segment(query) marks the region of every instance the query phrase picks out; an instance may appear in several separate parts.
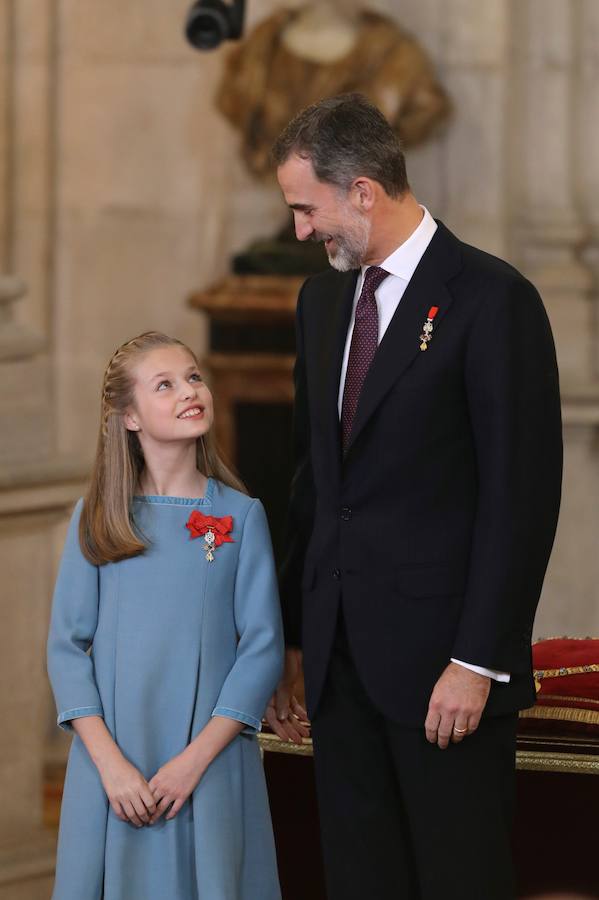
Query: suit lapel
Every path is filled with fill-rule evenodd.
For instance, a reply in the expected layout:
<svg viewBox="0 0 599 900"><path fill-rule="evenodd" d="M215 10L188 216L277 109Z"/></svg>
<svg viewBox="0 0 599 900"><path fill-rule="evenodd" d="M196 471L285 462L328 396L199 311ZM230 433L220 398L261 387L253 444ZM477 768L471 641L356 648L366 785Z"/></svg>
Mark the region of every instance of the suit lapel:
<svg viewBox="0 0 599 900"><path fill-rule="evenodd" d="M457 272L461 264L459 242L440 222L439 227L415 271L383 337L365 381L356 412L347 452L350 451L358 436L388 391L421 351L420 346L420 335L431 306L437 306L439 310L434 321L434 337L429 352L434 352L435 340L439 339L438 333L452 301L446 282Z"/></svg>

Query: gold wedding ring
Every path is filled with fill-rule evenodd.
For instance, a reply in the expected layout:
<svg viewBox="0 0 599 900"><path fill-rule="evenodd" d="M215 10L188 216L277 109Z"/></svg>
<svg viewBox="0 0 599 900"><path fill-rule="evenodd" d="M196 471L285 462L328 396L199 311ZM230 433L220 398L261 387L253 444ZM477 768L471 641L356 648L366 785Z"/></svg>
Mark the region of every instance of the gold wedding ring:
<svg viewBox="0 0 599 900"><path fill-rule="evenodd" d="M454 726L453 731L457 734L465 734L468 730L467 728L463 729L459 729Z"/></svg>

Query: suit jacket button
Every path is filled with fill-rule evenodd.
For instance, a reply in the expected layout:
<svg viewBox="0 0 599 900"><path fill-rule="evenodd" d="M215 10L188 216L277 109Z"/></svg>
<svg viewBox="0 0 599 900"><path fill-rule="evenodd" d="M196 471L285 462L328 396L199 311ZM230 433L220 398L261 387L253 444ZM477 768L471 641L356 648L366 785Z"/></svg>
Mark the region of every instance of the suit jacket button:
<svg viewBox="0 0 599 900"><path fill-rule="evenodd" d="M335 568L332 573L333 577L337 580L340 580L341 578L341 573L339 569L337 568Z"/></svg>
<svg viewBox="0 0 599 900"><path fill-rule="evenodd" d="M341 510L341 516L342 520L347 521L349 521L352 517L352 510L350 507L344 506Z"/></svg>

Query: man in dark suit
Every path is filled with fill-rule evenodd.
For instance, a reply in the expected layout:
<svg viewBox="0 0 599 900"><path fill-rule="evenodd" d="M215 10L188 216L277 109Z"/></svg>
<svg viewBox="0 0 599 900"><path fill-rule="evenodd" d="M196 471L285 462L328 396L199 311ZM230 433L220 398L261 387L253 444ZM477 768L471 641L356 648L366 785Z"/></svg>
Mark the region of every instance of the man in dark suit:
<svg viewBox="0 0 599 900"><path fill-rule="evenodd" d="M560 495L562 455L558 377L551 329L536 289L510 265L462 242L418 204L409 187L401 148L382 114L358 94L322 101L299 114L278 139L273 152L282 191L294 215L297 238L324 241L332 269L305 281L298 300L295 427L296 465L290 504L287 552L280 578L287 645L287 672L267 715L280 736L297 740L303 733L301 708L289 693L303 656L308 711L311 718L325 866L330 900L508 900L514 896L509 840L513 788L517 711L534 703L530 645L533 619L555 533Z"/></svg>

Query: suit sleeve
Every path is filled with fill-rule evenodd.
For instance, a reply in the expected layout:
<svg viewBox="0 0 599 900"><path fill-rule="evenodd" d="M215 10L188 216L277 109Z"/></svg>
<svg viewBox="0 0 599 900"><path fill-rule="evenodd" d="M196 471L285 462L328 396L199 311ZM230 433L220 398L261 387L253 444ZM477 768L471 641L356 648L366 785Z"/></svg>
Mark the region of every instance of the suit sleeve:
<svg viewBox="0 0 599 900"><path fill-rule="evenodd" d="M236 659L224 682L212 715L232 718L247 725L244 731L252 733L260 731L261 723L267 704L281 676L283 667L283 643L281 617L271 540L264 508L258 500L253 500L244 522L234 592L234 613L238 639Z"/></svg>
<svg viewBox="0 0 599 900"><path fill-rule="evenodd" d="M295 394L293 420L293 472L287 516L282 561L279 573L279 583L286 645L301 647L302 639L302 595L301 586L306 552L313 525L316 502L311 460L309 415L303 328L303 303L308 280L304 284L299 294L296 317L296 360L294 370L294 380Z"/></svg>
<svg viewBox="0 0 599 900"><path fill-rule="evenodd" d="M95 679L93 659L88 652L92 645L98 621L99 577L98 568L87 561L80 548L78 530L83 501L81 499L75 508L69 528L55 588L47 647L48 670L58 712L58 725L65 730L70 730L72 719L87 716L103 716L103 709Z"/></svg>
<svg viewBox="0 0 599 900"><path fill-rule="evenodd" d="M529 671L532 625L556 530L560 500L562 467L562 442L559 385L555 352L550 326L541 299L532 284L515 276L502 292L484 301L472 328L466 352L465 380L476 455L479 486L467 591L452 656L479 666L517 674Z"/></svg>

